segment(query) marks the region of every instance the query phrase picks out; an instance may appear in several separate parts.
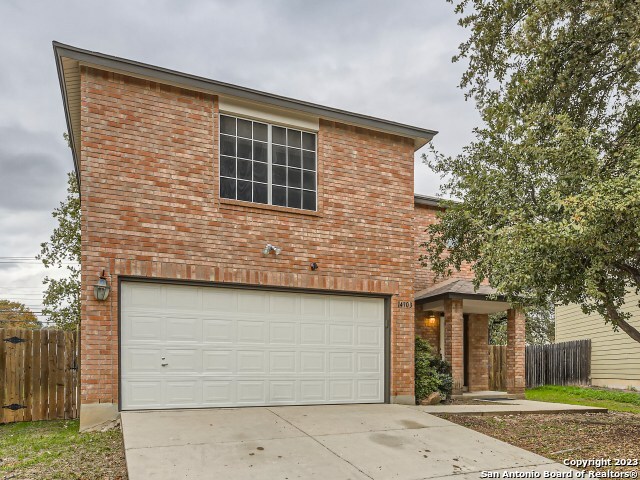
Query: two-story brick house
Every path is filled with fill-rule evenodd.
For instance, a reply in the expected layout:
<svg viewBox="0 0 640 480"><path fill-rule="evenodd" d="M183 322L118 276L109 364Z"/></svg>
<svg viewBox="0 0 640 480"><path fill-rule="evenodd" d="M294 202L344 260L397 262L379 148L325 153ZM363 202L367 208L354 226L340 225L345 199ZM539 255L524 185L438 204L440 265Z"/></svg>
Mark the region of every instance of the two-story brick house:
<svg viewBox="0 0 640 480"><path fill-rule="evenodd" d="M444 314L444 354L452 361L458 391L464 385L463 319L467 302L486 302L483 296L429 295L430 273L418 265L417 239L439 208L436 201L413 194L413 159L415 150L429 142L436 132L265 93L56 43L53 44L77 176L80 183L82 220L81 423L86 428L117 416L119 410L329 403L414 402L413 355L415 333L434 336L433 328L425 325L423 303ZM486 389L486 362L480 350L467 352L477 365L470 388ZM520 342L513 341L513 392L521 393ZM514 339L523 325L521 316L513 314ZM486 347L486 333L468 334ZM107 299L97 285L101 280L110 290Z"/></svg>

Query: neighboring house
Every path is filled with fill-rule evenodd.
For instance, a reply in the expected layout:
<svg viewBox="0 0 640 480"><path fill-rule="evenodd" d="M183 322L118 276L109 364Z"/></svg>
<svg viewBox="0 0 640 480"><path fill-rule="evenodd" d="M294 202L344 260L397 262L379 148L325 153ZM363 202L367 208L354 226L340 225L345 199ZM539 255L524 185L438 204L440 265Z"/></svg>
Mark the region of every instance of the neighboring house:
<svg viewBox="0 0 640 480"><path fill-rule="evenodd" d="M591 339L591 381L592 385L616 388L640 387L640 343L633 340L621 330L615 332L610 324L605 324L604 319L596 313L589 315L584 314L578 305L557 306L555 311L556 329L555 338L557 342L586 339ZM639 298L637 294L629 294L626 298L626 303L623 310L633 315L628 322L636 328L640 330L640 309L638 305Z"/></svg>
<svg viewBox="0 0 640 480"><path fill-rule="evenodd" d="M82 220L81 425L83 429L117 417L119 410L331 403L414 402L414 336L440 328L440 312L446 320L441 334L445 357L452 362L456 389L487 390L487 312L509 307L486 299L486 291L474 293L463 273L459 283L433 283L433 275L418 264L416 243L440 208L436 199L413 195L414 152L432 139L436 132L265 93L72 47L53 43L80 191ZM522 395L524 388L524 316L512 310L509 325L509 392ZM107 300L98 300L94 287L102 276L111 289Z"/></svg>

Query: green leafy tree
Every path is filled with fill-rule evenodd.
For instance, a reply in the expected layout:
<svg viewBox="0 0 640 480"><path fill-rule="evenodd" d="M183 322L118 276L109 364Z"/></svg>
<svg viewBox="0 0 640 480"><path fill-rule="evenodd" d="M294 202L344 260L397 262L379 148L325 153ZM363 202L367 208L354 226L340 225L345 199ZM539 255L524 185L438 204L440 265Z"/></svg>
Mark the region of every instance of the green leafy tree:
<svg viewBox="0 0 640 480"><path fill-rule="evenodd" d="M555 319L552 305L545 308L529 308L525 309L526 322L525 325L525 336L527 344L544 344L553 343L555 339ZM507 317L506 312L499 312L489 316L489 343L493 345L507 345Z"/></svg>
<svg viewBox="0 0 640 480"><path fill-rule="evenodd" d="M41 328L41 324L38 320L36 316L27 306L22 303L8 300L0 300L0 328L21 328L36 329Z"/></svg>
<svg viewBox="0 0 640 480"><path fill-rule="evenodd" d="M507 345L507 317L505 312L500 312L489 315L489 345Z"/></svg>
<svg viewBox="0 0 640 480"><path fill-rule="evenodd" d="M596 313L640 343L640 332L628 323L629 314L622 311L626 293L640 288L640 32L640 3L636 0L512 0L465 0L454 3L460 24L471 32L454 59L469 62L460 86L476 104L484 124L474 130L475 139L456 157L447 157L435 150L425 159L445 180L442 192L463 202L449 202L440 222L432 226L423 262L439 274L447 275L467 261L473 268L476 286L485 279L512 302L523 305L579 304L585 313Z"/></svg>
<svg viewBox="0 0 640 480"><path fill-rule="evenodd" d="M43 299L43 312L58 328L69 329L75 329L80 323L80 264L81 254L80 231L80 204L78 183L74 174L69 172L68 179L67 198L51 213L58 223L51 236L49 241L41 244L41 252L38 257L47 268L66 268L67 276L60 279L45 277L44 282L46 288Z"/></svg>

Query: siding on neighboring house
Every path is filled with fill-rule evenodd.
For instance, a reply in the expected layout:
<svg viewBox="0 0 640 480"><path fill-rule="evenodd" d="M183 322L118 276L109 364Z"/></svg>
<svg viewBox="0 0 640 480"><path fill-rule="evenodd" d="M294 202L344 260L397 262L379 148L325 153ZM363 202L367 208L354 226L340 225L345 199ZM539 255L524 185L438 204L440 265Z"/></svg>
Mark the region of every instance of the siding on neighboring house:
<svg viewBox="0 0 640 480"><path fill-rule="evenodd" d="M611 325L604 323L604 319L597 314L585 315L579 306L574 305L556 307L556 342L561 342L582 339L592 339L592 384L598 386L605 386L619 388L625 388L631 386L640 387L640 343L634 341L623 331L614 332ZM638 295L630 294L627 298L627 302L624 310L633 315L629 323L640 330L640 308L638 308Z"/></svg>

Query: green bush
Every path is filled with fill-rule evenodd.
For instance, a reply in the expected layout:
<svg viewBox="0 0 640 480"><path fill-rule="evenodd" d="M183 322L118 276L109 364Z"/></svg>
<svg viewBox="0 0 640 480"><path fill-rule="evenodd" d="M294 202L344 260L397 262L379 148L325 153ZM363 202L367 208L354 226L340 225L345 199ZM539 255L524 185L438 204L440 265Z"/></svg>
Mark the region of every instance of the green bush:
<svg viewBox="0 0 640 480"><path fill-rule="evenodd" d="M416 402L418 402L434 392L439 391L445 399L450 398L453 386L453 382L449 363L439 357L433 350L431 346L426 340L416 337L415 342L415 390Z"/></svg>

